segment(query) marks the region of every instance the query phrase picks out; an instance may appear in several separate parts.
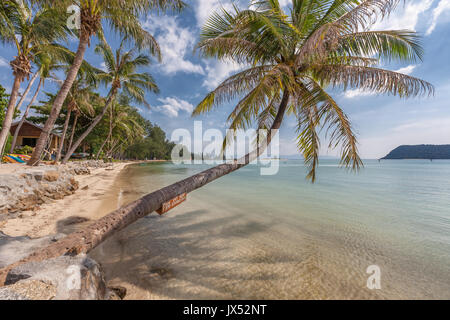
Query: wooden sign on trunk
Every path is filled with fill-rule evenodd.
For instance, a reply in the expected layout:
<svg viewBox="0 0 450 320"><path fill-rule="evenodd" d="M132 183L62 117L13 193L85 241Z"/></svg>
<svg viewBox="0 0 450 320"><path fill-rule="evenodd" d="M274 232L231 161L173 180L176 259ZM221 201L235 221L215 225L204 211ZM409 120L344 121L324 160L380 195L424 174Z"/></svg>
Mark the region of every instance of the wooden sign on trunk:
<svg viewBox="0 0 450 320"><path fill-rule="evenodd" d="M185 193L182 194L162 204L161 208L155 211L157 212L157 213L161 215L169 211L179 205L187 199L187 194Z"/></svg>

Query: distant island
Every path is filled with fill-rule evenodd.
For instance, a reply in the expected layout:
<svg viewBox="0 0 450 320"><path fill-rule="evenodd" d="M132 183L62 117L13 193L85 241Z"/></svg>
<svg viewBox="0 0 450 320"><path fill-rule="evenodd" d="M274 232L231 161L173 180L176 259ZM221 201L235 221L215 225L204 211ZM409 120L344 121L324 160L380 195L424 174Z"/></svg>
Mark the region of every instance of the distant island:
<svg viewBox="0 0 450 320"><path fill-rule="evenodd" d="M382 159L400 160L401 159L450 159L450 145L403 145L393 150L386 156Z"/></svg>

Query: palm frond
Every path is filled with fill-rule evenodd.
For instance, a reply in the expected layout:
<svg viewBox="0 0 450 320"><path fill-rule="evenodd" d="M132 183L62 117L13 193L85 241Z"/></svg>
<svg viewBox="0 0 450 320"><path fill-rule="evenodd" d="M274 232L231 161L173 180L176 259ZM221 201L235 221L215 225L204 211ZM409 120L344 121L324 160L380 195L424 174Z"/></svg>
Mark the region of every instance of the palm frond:
<svg viewBox="0 0 450 320"><path fill-rule="evenodd" d="M349 88L357 88L383 94L397 95L405 98L410 97L428 95L434 94L434 86L428 82L418 78L396 72L378 68L361 66L339 65L320 65L313 71L315 78L330 84L334 87L342 87L345 91Z"/></svg>
<svg viewBox="0 0 450 320"><path fill-rule="evenodd" d="M265 73L269 71L272 68L269 66L259 66L255 67L252 67L236 74L230 77L223 82L214 90L207 95L196 107L193 112L193 117L209 111L215 106L231 101L239 97L253 89L259 82L263 78Z"/></svg>
<svg viewBox="0 0 450 320"><path fill-rule="evenodd" d="M292 0L290 17L284 13L278 0L253 0L248 9L222 10L212 15L205 25L197 48L204 56L225 59L247 65L246 69L228 78L206 96L193 111L194 116L211 111L214 107L240 99L228 117L231 129L243 129L251 127L256 121L258 128L264 129L281 126L280 111L288 116L295 115L297 119L297 139L298 147L309 167L308 178L315 182L320 146L320 132L325 129L330 148L341 147L341 165L357 170L363 165L358 153L357 137L345 112L325 90L327 86L346 89L352 88L405 97L410 97L433 94L435 88L426 81L407 75L376 67L382 62L414 62L423 58L423 51L419 37L415 32L404 30L368 31L375 22L388 16L402 0ZM281 91L285 97L280 99Z"/></svg>
<svg viewBox="0 0 450 320"><path fill-rule="evenodd" d="M298 132L297 141L297 146L300 152L303 154L305 163L309 167L307 178L311 180L314 183L316 179L316 172L319 162L320 139L316 129L319 126L320 122L318 115L317 108L313 107L313 108L301 108L298 115L297 134Z"/></svg>
<svg viewBox="0 0 450 320"><path fill-rule="evenodd" d="M388 62L395 60L402 62L415 62L423 59L423 49L421 45L420 38L415 32L404 30L387 30L385 31L369 31L353 33L348 34L340 38L340 44L339 49L348 54L354 55L371 57L375 56Z"/></svg>

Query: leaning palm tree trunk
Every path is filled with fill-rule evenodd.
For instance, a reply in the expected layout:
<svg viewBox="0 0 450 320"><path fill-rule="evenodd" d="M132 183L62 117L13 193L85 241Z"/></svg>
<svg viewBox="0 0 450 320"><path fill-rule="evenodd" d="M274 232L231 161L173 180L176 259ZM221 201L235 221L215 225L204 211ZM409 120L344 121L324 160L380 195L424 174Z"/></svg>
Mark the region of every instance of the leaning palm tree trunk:
<svg viewBox="0 0 450 320"><path fill-rule="evenodd" d="M50 134L59 115L63 104L75 80L79 70L83 62L85 53L89 42L89 36L82 35L80 38L79 45L72 64L68 71L66 79L63 85L57 95L52 107L52 109L49 117L40 136L30 160L28 161L28 165L35 165L39 162L48 140Z"/></svg>
<svg viewBox="0 0 450 320"><path fill-rule="evenodd" d="M109 150L106 153L106 157L109 158L113 156L114 152L122 146L124 142L123 142L119 144L120 141L118 139L114 141L112 139L111 141Z"/></svg>
<svg viewBox="0 0 450 320"><path fill-rule="evenodd" d="M66 154L62 162L62 164L66 164L68 162L72 155L85 139L88 136L101 120L104 116L115 98L115 93L112 93L108 99L101 113L97 116L86 130L70 148ZM113 91L115 91L114 88Z"/></svg>
<svg viewBox="0 0 450 320"><path fill-rule="evenodd" d="M120 152L119 152L123 147L126 142L127 141L124 141L118 145L111 150L109 156L113 158L118 159L114 157L114 155L118 155L120 158Z"/></svg>
<svg viewBox="0 0 450 320"><path fill-rule="evenodd" d="M39 71L37 71L33 76L29 82L27 86L16 107L16 110L20 110L21 107L29 93L35 81L39 75Z"/></svg>
<svg viewBox="0 0 450 320"><path fill-rule="evenodd" d="M59 145L55 161L55 163L58 163L60 161L63 147L67 132L69 124L72 111L72 108L70 107L69 106L65 121L62 134L61 141L60 145Z"/></svg>
<svg viewBox="0 0 450 320"><path fill-rule="evenodd" d="M68 150L71 149L72 146L75 133L78 120L79 114L78 110L75 114L74 122L73 122L71 135L70 138L70 139L67 145L66 152L66 154Z"/></svg>
<svg viewBox="0 0 450 320"><path fill-rule="evenodd" d="M109 140L112 134L111 129L107 137L102 144L96 155L96 159L98 160L102 151L106 144Z"/></svg>
<svg viewBox="0 0 450 320"><path fill-rule="evenodd" d="M73 233L43 249L36 252L24 259L0 270L0 285L3 284L9 271L19 265L30 262L40 261L64 255L75 255L83 253L87 253L111 236L115 233L125 228L136 221L159 209L163 203L185 193L189 193L206 185L221 177L231 173L247 165L251 162L259 157L270 143L274 134L280 127L286 111L289 99L289 94L285 93L270 131L264 144L245 156L241 160L223 164L207 170L190 177L154 192L111 213L84 229Z"/></svg>
<svg viewBox="0 0 450 320"><path fill-rule="evenodd" d="M14 116L16 103L18 97L21 81L21 76L15 76L10 98L5 117L3 123L2 129L0 133L0 155L2 155L4 151L12 122Z"/></svg>
<svg viewBox="0 0 450 320"><path fill-rule="evenodd" d="M16 146L18 136L23 124L28 116L30 108L34 103L39 93L43 83L43 79L41 79L38 85L38 87L35 93L27 107L22 118L19 123L15 131L13 139L10 150L10 153L13 153ZM19 104L20 106L20 101Z"/></svg>
<svg viewBox="0 0 450 320"><path fill-rule="evenodd" d="M112 132L114 128L112 124L112 108L110 108L110 115L109 128L109 132L107 138L105 139L97 153L96 158L96 160L98 160L102 151L106 144L112 136Z"/></svg>

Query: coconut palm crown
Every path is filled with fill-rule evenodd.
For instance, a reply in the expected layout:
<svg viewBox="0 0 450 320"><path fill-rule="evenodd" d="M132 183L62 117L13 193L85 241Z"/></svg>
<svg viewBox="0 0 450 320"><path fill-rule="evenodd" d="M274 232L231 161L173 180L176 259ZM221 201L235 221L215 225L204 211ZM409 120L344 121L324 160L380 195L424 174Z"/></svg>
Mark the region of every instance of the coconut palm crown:
<svg viewBox="0 0 450 320"><path fill-rule="evenodd" d="M152 59L148 56L140 53L137 47L127 51L124 48L127 39L123 39L118 49L114 52L106 42L99 43L96 48L96 52L102 56L105 64L106 70L97 74L97 79L107 87L110 87L106 102L101 113L96 117L88 128L78 139L73 145L64 158L62 163L66 163L70 158L72 154L81 143L102 119L108 110L115 101L117 96L120 92L135 102L149 106L145 99L146 92L151 92L158 93L159 89L152 76L148 73L139 71L140 68L149 66Z"/></svg>
<svg viewBox="0 0 450 320"><path fill-rule="evenodd" d="M116 95L119 89L122 89L123 94L130 98L135 102L148 105L144 98L147 91L159 93L159 89L153 77L147 72L140 72L138 68L148 67L151 63L151 58L147 55L139 53L137 47L127 51L124 49L125 43L125 38L115 53L106 42L99 43L94 51L102 56L105 66L105 71L98 73L97 76L98 80L107 87L111 86L110 95Z"/></svg>
<svg viewBox="0 0 450 320"><path fill-rule="evenodd" d="M125 1L119 0L59 0L56 4L54 0L30 0L41 6L56 7L64 12L71 6L79 7L80 12L80 28L78 32L80 39L90 41L91 36L98 35L101 40L104 40L104 28L102 22L109 27L113 31L122 36L127 36L127 40L141 49L149 49L151 55L155 56L161 59L161 54L159 46L154 37L143 28L139 19L142 16L150 12L164 12L169 10L176 11L182 10L185 6L184 2L180 0L129 0Z"/></svg>
<svg viewBox="0 0 450 320"><path fill-rule="evenodd" d="M21 83L32 75L32 63L36 56L42 55L43 53L50 54L56 59L65 60L70 56L70 51L55 42L67 39L68 31L66 27L65 20L61 18L57 11L50 8L36 8L26 1L16 0L9 0L0 2L0 41L4 44L14 47L16 55L10 63L14 78L13 86L11 92L7 112L0 135L0 153L3 151L9 131L16 105Z"/></svg>
<svg viewBox="0 0 450 320"><path fill-rule="evenodd" d="M237 62L247 68L227 79L205 97L194 110L193 116L211 111L213 107L240 99L229 118L231 129L243 129L256 123L259 129L270 129L276 116L285 113L296 117L298 150L302 153L309 168L308 178L315 182L320 146L320 133L323 128L330 148L341 147L341 165L357 170L363 165L359 155L357 139L347 115L328 92L326 88L360 89L382 94L389 94L405 98L433 93L434 89L430 83L414 77L381 68L380 64L392 62L409 63L422 60L423 54L419 36L413 31L403 30L373 31L372 27L376 21L389 15L399 4L400 0L291 0L289 15L283 11L278 0L253 0L248 9L242 10L236 7L230 12L224 9L212 15L203 28L197 48L203 56Z"/></svg>
<svg viewBox="0 0 450 320"><path fill-rule="evenodd" d="M63 0L28 0L42 7L53 7L58 9L63 16L67 12L69 8L79 8L79 19L75 17L75 27L80 29L74 31L79 37L78 49L65 81L54 102L50 116L44 126L43 133L38 140L34 151L28 163L30 165L35 165L39 162L49 136L49 133L59 115L62 106L75 79L84 58L84 56L93 36L96 34L101 41L105 41L104 32L104 26L108 26L112 31L121 36L126 38L129 43L136 46L140 49L148 49L150 54L161 60L161 54L159 46L154 37L143 28L139 18L152 11L181 10L185 5L183 1L179 0Z"/></svg>

